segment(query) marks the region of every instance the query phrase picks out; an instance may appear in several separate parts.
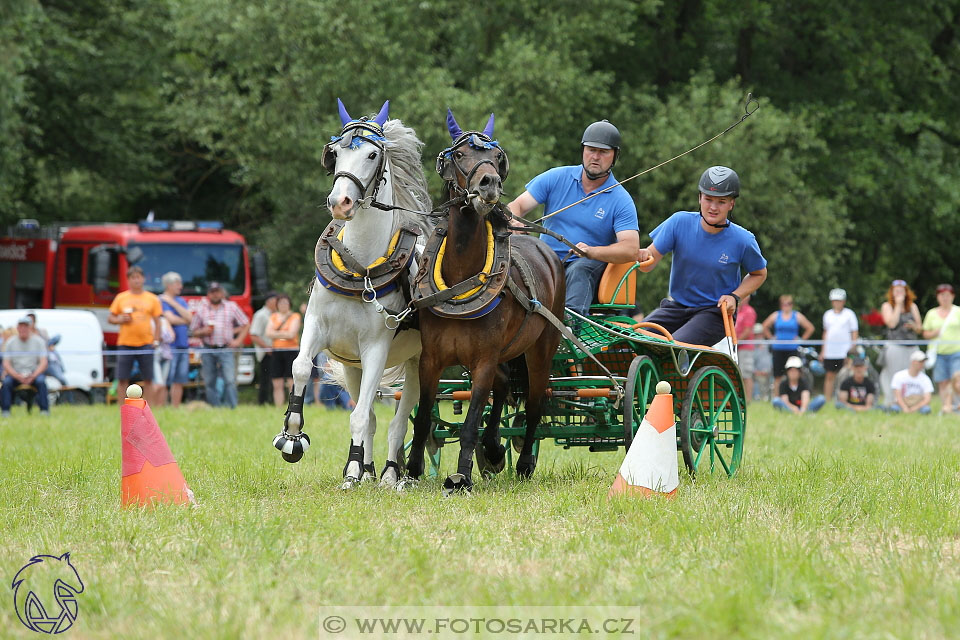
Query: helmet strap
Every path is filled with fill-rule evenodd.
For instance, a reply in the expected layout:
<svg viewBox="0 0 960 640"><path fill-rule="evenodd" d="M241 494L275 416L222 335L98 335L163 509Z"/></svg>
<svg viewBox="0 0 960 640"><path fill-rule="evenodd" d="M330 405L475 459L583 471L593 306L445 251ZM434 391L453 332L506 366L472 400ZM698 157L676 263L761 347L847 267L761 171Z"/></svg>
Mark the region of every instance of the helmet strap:
<svg viewBox="0 0 960 640"><path fill-rule="evenodd" d="M598 174L595 174L589 171L586 167L582 165L584 172L590 180L597 180L605 177L609 175L612 168Z"/></svg>
<svg viewBox="0 0 960 640"><path fill-rule="evenodd" d="M730 226L729 213L727 219L725 223L721 224L713 224L706 220L701 211L700 216L703 222L709 226L714 228L721 229L726 228Z"/></svg>

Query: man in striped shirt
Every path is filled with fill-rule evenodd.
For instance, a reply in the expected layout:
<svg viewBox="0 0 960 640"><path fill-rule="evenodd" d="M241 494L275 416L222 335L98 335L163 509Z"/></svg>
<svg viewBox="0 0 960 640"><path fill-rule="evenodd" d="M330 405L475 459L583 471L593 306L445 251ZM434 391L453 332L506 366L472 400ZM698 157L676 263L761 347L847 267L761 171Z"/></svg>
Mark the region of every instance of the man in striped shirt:
<svg viewBox="0 0 960 640"><path fill-rule="evenodd" d="M249 320L237 304L226 298L227 292L219 282L211 282L208 286L207 297L198 301L192 309L193 317L190 327L192 336L201 338L203 345L201 359L206 401L213 407L226 406L234 409L237 404L237 393L235 359L234 350L242 345L250 327ZM223 395L217 394L216 383L218 377L223 379Z"/></svg>

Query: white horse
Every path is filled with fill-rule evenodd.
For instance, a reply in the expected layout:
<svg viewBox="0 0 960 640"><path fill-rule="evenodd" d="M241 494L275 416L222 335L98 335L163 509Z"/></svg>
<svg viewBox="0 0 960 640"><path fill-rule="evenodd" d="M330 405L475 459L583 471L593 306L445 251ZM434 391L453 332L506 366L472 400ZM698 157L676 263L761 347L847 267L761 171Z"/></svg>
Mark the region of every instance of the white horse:
<svg viewBox="0 0 960 640"><path fill-rule="evenodd" d="M344 365L345 386L357 405L350 416L351 445L342 488L349 489L363 481L376 479L373 463L373 439L376 428L374 404L386 368L403 365L405 382L402 395L388 430L388 459L381 473L380 486L394 487L401 476L397 460L402 458L408 418L419 394L418 366L421 343L419 332L411 329L397 331L395 320L387 321L388 312L405 309L406 302L402 284L375 294L347 295L320 277L314 280L304 321L299 354L293 364L293 385L283 430L273 442L288 461L297 462L310 443L303 433L302 400L316 354L325 349L332 359ZM422 233L422 243L433 228L427 217L405 212L374 207L394 205L413 211L430 211L431 205L421 161L422 143L411 129L398 120L388 120L389 100L374 119L352 119L338 98L343 133L324 148L324 166L334 174L334 182L326 203L334 219L344 221L341 245L352 260L343 259L346 264L372 265L390 252L391 242L402 225L415 225ZM415 257L407 267L411 281L417 270Z"/></svg>

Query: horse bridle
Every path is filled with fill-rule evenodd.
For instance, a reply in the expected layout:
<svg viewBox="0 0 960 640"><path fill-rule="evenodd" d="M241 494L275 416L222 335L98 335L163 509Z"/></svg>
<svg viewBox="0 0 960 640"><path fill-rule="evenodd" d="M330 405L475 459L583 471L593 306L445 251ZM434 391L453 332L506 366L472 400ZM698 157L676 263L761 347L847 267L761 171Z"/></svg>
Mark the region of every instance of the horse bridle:
<svg viewBox="0 0 960 640"><path fill-rule="evenodd" d="M465 193L477 171L483 164L489 164L495 168L502 181L505 181L509 171L509 161L506 153L496 140L492 140L489 136L477 131L469 131L461 134L451 146L440 152L437 157L436 168L438 174L451 184L453 189L458 192ZM456 158L455 151L464 144L468 144L476 149L483 149L498 148L502 154L497 164L492 159L486 158L480 160L471 168L469 172L465 171ZM448 180L445 176L447 163L450 163L458 174L464 176L466 188L461 188L454 177Z"/></svg>
<svg viewBox="0 0 960 640"><path fill-rule="evenodd" d="M321 158L321 164L333 178L334 182L341 177L346 178L355 184L360 192L362 200L368 200L371 207L379 204L376 199L379 190L384 182L386 152L385 145L386 140L382 130L377 123L363 119L346 124L339 136L332 137L330 141L324 146ZM373 145L379 149L378 166L370 180L365 186L356 175L346 171L336 171L336 155L333 150L333 145L338 145L344 149L352 147L356 137ZM372 192L368 196L367 192L372 186Z"/></svg>

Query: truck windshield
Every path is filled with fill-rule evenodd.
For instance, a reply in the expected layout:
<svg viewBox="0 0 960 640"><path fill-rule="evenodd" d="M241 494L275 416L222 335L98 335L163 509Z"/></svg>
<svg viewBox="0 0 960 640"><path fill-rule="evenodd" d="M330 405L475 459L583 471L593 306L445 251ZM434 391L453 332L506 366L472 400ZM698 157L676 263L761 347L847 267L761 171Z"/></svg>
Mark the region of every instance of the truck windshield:
<svg viewBox="0 0 960 640"><path fill-rule="evenodd" d="M238 295L245 292L245 272L243 258L243 246L233 244L183 244L141 243L129 245L131 250L135 245L143 251L144 257L135 264L143 269L145 276L145 289L158 294L163 291L162 276L169 271L177 272L181 276L183 283L183 295L205 295L208 283L216 281L222 284L230 295Z"/></svg>

